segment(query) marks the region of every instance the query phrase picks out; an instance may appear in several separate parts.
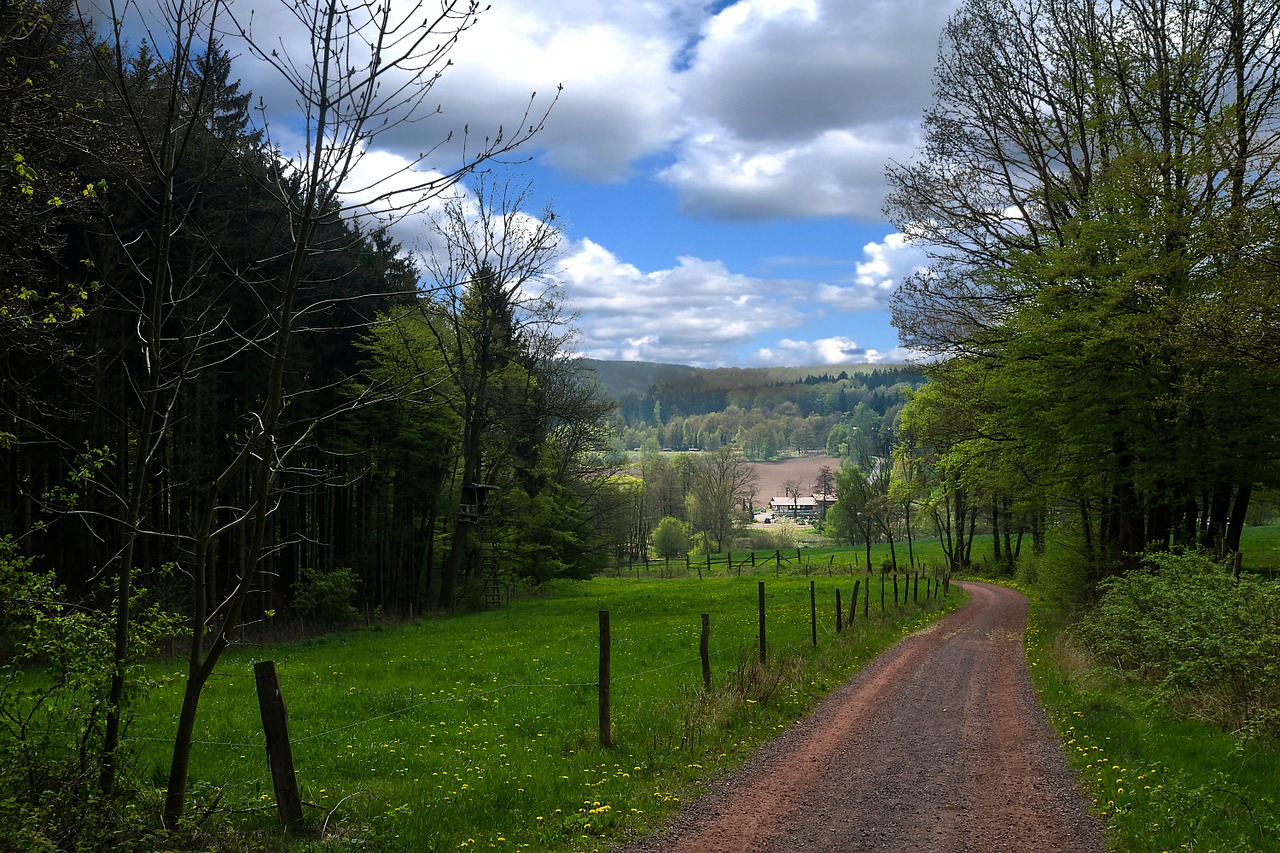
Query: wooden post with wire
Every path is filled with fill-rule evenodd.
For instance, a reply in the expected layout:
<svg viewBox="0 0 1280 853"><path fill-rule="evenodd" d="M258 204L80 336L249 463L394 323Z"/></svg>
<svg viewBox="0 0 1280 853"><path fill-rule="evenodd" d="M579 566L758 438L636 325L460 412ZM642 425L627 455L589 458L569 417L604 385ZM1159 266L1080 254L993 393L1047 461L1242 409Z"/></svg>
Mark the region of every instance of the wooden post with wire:
<svg viewBox="0 0 1280 853"><path fill-rule="evenodd" d="M812 647L817 648L817 628L816 605L816 598L815 581L810 580L811 623Z"/></svg>
<svg viewBox="0 0 1280 853"><path fill-rule="evenodd" d="M611 667L610 654L610 614L608 610L600 610L599 615L599 724L600 745L605 748L611 747L610 692Z"/></svg>
<svg viewBox="0 0 1280 853"><path fill-rule="evenodd" d="M280 820L286 831L302 829L303 816L289 739L287 721L287 711L273 660L254 663L255 680L266 743L266 749Z"/></svg>
<svg viewBox="0 0 1280 853"><path fill-rule="evenodd" d="M701 620L700 656L702 665L703 682L706 689L710 690L711 686L711 673L709 653L709 624L710 618L708 613L701 613Z"/></svg>
<svg viewBox="0 0 1280 853"><path fill-rule="evenodd" d="M766 620L765 597L765 582L761 580L758 584L759 635L759 652L761 664L765 664L767 659L766 644Z"/></svg>

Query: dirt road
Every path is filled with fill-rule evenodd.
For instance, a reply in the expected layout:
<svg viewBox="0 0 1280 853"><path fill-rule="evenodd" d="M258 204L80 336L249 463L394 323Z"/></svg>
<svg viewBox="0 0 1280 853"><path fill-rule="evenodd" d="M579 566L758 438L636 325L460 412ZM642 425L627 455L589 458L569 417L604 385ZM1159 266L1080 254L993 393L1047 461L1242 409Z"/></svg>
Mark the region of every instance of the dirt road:
<svg viewBox="0 0 1280 853"><path fill-rule="evenodd" d="M802 853L813 851L936 851L943 853L1005 851L1102 851L1101 827L1085 813L1084 804L1032 689L1021 645L1029 603L1018 593L998 586L965 582L971 600L964 607L886 652L745 766L677 816L666 834L624 847L627 853Z"/></svg>

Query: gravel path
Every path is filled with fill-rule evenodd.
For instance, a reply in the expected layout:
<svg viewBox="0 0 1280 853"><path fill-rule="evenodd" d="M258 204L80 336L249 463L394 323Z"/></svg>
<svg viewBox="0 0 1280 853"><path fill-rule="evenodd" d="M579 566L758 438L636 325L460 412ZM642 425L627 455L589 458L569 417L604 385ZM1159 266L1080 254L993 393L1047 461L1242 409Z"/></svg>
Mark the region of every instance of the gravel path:
<svg viewBox="0 0 1280 853"><path fill-rule="evenodd" d="M963 581L971 599L965 606L886 652L743 767L679 813L661 836L642 839L622 849L627 853L803 853L819 851L940 851L944 853L1004 851L1102 851L1101 827L1090 816L1031 686L1021 644L1028 608L1026 597L1004 587Z"/></svg>

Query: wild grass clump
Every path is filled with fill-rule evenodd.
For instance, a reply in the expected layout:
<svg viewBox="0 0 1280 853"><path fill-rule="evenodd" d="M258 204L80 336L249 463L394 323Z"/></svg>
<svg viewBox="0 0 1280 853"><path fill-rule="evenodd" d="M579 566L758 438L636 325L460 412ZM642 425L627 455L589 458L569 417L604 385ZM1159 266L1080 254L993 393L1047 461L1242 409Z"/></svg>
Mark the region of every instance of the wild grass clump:
<svg viewBox="0 0 1280 853"><path fill-rule="evenodd" d="M1202 553L1156 553L1145 557L1142 568L1102 581L1099 604L1079 626L1080 639L1098 662L1114 668L1122 677L1148 683L1160 701L1188 717L1206 720L1247 737L1280 737L1280 666L1280 584L1246 575L1234 580L1228 570Z"/></svg>

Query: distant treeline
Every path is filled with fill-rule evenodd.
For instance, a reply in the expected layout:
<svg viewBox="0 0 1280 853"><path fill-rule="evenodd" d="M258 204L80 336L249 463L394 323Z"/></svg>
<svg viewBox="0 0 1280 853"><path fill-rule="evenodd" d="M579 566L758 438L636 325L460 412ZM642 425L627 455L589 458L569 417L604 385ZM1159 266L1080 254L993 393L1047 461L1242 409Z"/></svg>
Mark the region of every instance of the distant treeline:
<svg viewBox="0 0 1280 853"><path fill-rule="evenodd" d="M682 372L661 372L661 365L636 365L634 373L646 372L657 379L642 392L616 363L602 368L599 363L591 363L607 392L616 396L623 425L623 441L629 449L649 445L671 450L712 449L734 443L751 459L769 459L784 451L825 451L835 455L848 452L851 436L860 435L877 447L889 445L897 416L907 398L906 392L924 383L922 371L912 366L807 368L726 368L711 370L684 368Z"/></svg>

